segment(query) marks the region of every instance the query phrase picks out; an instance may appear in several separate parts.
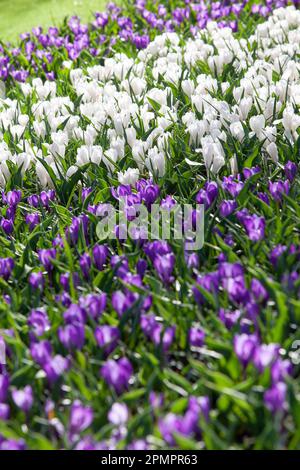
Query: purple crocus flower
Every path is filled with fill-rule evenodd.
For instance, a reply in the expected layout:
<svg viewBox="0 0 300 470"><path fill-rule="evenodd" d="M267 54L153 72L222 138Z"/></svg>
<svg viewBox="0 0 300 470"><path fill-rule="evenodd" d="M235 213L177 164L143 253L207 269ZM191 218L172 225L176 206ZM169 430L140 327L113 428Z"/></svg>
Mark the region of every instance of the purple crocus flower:
<svg viewBox="0 0 300 470"><path fill-rule="evenodd" d="M265 204L270 205L270 201L268 195L264 192L258 192L257 195L259 199L265 203Z"/></svg>
<svg viewBox="0 0 300 470"><path fill-rule="evenodd" d="M38 289L43 290L44 284L44 282L43 273L39 271L40 272L34 272L30 274L28 279L30 286L34 289Z"/></svg>
<svg viewBox="0 0 300 470"><path fill-rule="evenodd" d="M11 190L13 191L8 191L7 194L3 193L2 194L2 199L4 204L15 207L21 201L22 195L21 191L19 190Z"/></svg>
<svg viewBox="0 0 300 470"><path fill-rule="evenodd" d="M50 342L46 340L42 340L44 341L37 342L33 342L30 347L30 352L32 357L35 362L41 366L42 366L48 362L51 358L52 351L52 347Z"/></svg>
<svg viewBox="0 0 300 470"><path fill-rule="evenodd" d="M232 311L221 308L219 312L219 317L222 322L229 331L239 320L241 316L241 312L240 310L236 310Z"/></svg>
<svg viewBox="0 0 300 470"><path fill-rule="evenodd" d="M264 397L264 402L266 407L273 413L280 412L278 411L283 411L286 407L286 397L287 387L285 383L283 382L278 382L265 392Z"/></svg>
<svg viewBox="0 0 300 470"><path fill-rule="evenodd" d="M113 292L111 301L113 307L118 314L119 318L120 317L126 312L126 310L130 308L135 301L136 299L135 295L132 293L128 293L124 294L122 291L118 290L118 291Z"/></svg>
<svg viewBox="0 0 300 470"><path fill-rule="evenodd" d="M287 248L285 245L281 245L279 244L272 249L270 253L270 261L274 267L275 267L283 254L284 253L286 252Z"/></svg>
<svg viewBox="0 0 300 470"><path fill-rule="evenodd" d="M290 188L288 180L282 181L280 180L276 182L269 182L269 190L271 194L271 195L276 202L281 202L282 200L283 195L286 194L286 196L289 192L289 188Z"/></svg>
<svg viewBox="0 0 300 470"><path fill-rule="evenodd" d="M205 332L201 329L197 327L191 327L189 331L189 342L191 346L200 347L202 347L204 343L205 337Z"/></svg>
<svg viewBox="0 0 300 470"><path fill-rule="evenodd" d="M84 297L80 297L79 302L80 307L81 307L95 320L99 318L105 309L106 307L106 302L107 298L106 293L101 293L103 294L88 294L88 295Z"/></svg>
<svg viewBox="0 0 300 470"><path fill-rule="evenodd" d="M76 304L71 304L68 309L64 312L63 316L64 320L67 324L79 323L84 324L86 320L87 316L85 310L78 305Z"/></svg>
<svg viewBox="0 0 300 470"><path fill-rule="evenodd" d="M199 304L203 304L205 301L205 297L197 286L198 285L203 289L209 291L207 292L215 293L218 291L219 285L219 273L217 272L213 272L209 273L204 274L206 275L197 276L196 283L196 284L192 289L195 299Z"/></svg>
<svg viewBox="0 0 300 470"><path fill-rule="evenodd" d="M161 345L162 346L162 350L165 352L169 350L174 340L176 331L176 327L174 326L167 327L164 331L163 326L161 323L157 323L151 334L152 340L155 344L159 346Z"/></svg>
<svg viewBox="0 0 300 470"><path fill-rule="evenodd" d="M196 202L199 204L204 204L206 210L207 209L213 204L218 195L218 186L216 182L207 182L204 187L198 193L196 197Z"/></svg>
<svg viewBox="0 0 300 470"><path fill-rule="evenodd" d="M234 200L223 200L220 205L219 209L221 217L226 217L231 214L236 210L238 206L236 201Z"/></svg>
<svg viewBox="0 0 300 470"><path fill-rule="evenodd" d="M288 359L284 360L277 358L273 363L271 367L271 375L273 383L276 383L282 381L287 377L292 374L293 368L291 363Z"/></svg>
<svg viewBox="0 0 300 470"><path fill-rule="evenodd" d="M287 177L290 183L292 183L294 180L298 170L297 166L294 162L290 161L288 161L284 167L285 176Z"/></svg>
<svg viewBox="0 0 300 470"><path fill-rule="evenodd" d="M254 166L256 167L248 168L244 168L243 171L243 175L245 179L248 179L256 174L260 173L261 172L261 168L258 166Z"/></svg>
<svg viewBox="0 0 300 470"><path fill-rule="evenodd" d="M160 432L164 440L170 445L175 445L174 432L179 433L181 432L181 417L173 413L168 413L165 417L160 419L158 424Z"/></svg>
<svg viewBox="0 0 300 470"><path fill-rule="evenodd" d="M143 278L147 268L147 261L143 259L139 259L137 262L136 267L137 274L139 275L141 279Z"/></svg>
<svg viewBox="0 0 300 470"><path fill-rule="evenodd" d="M0 441L0 450L3 451L23 451L26 449L26 445L24 441L25 440L19 439L21 440L8 439L6 440Z"/></svg>
<svg viewBox="0 0 300 470"><path fill-rule="evenodd" d="M34 332L37 336L41 336L50 328L50 324L49 319L46 313L42 310L32 310L28 318L28 325L32 328Z"/></svg>
<svg viewBox="0 0 300 470"><path fill-rule="evenodd" d="M94 263L97 269L101 271L104 267L104 265L106 262L108 255L108 247L105 245L95 245L92 251L93 253L93 257Z"/></svg>
<svg viewBox="0 0 300 470"><path fill-rule="evenodd" d="M162 209L170 211L176 205L176 201L172 196L168 195L167 194L166 198L161 200L160 206Z"/></svg>
<svg viewBox="0 0 300 470"><path fill-rule="evenodd" d="M111 353L117 346L120 337L120 333L118 328L113 326L107 325L101 325L95 329L95 336L97 343L103 350L107 355Z"/></svg>
<svg viewBox="0 0 300 470"><path fill-rule="evenodd" d="M82 349L85 339L85 332L84 325L80 323L76 323L74 324L68 324L64 327L58 328L58 337L60 341L68 350L73 348L78 349Z"/></svg>
<svg viewBox="0 0 300 470"><path fill-rule="evenodd" d="M0 403L0 421L7 421L9 419L10 413L10 408L8 404L4 403Z"/></svg>
<svg viewBox="0 0 300 470"><path fill-rule="evenodd" d="M49 205L50 201L54 201L56 195L54 190L50 190L46 191L42 191L40 194L40 200L42 204L45 208L49 208Z"/></svg>
<svg viewBox="0 0 300 470"><path fill-rule="evenodd" d="M80 433L89 427L93 421L93 411L91 407L85 406L78 400L77 400L72 404L70 412L69 431L71 436L73 436Z"/></svg>
<svg viewBox="0 0 300 470"><path fill-rule="evenodd" d="M233 176L228 176L230 177L224 177L223 180L222 185L223 189L231 195L231 197L236 198L243 188L244 187L244 183L243 182L238 180L236 181Z"/></svg>
<svg viewBox="0 0 300 470"><path fill-rule="evenodd" d="M56 258L56 251L53 247L52 249L40 249L38 253L39 259L41 263L48 272L51 272L54 268L52 261Z"/></svg>
<svg viewBox="0 0 300 470"><path fill-rule="evenodd" d="M6 374L0 374L0 403L4 403L6 401L7 397L8 390L9 386L9 376Z"/></svg>
<svg viewBox="0 0 300 470"><path fill-rule="evenodd" d="M12 271L14 267L14 262L12 258L0 258L0 277L1 277L6 281L8 280L11 275Z"/></svg>
<svg viewBox="0 0 300 470"><path fill-rule="evenodd" d="M45 373L49 382L52 383L56 382L59 378L69 367L70 363L68 359L60 355L56 355L56 356L49 358L49 360L42 366Z"/></svg>
<svg viewBox="0 0 300 470"><path fill-rule="evenodd" d="M79 262L80 268L82 272L84 278L88 280L89 276L91 265L92 264L90 255L88 253L84 253L80 258Z"/></svg>
<svg viewBox="0 0 300 470"><path fill-rule="evenodd" d="M262 373L264 369L269 367L279 356L279 352L280 346L277 344L272 344L272 343L267 345L265 344L256 347L253 359L254 366L260 371L258 372Z"/></svg>
<svg viewBox="0 0 300 470"><path fill-rule="evenodd" d="M10 235L13 233L14 227L14 223L12 219L10 219L2 218L0 222L0 226L6 235Z"/></svg>
<svg viewBox="0 0 300 470"><path fill-rule="evenodd" d="M32 388L29 384L22 389L13 389L12 392L12 397L15 404L23 411L27 413L31 408L33 404L33 395Z"/></svg>
<svg viewBox="0 0 300 470"><path fill-rule="evenodd" d="M260 281L257 279L253 278L251 281L250 291L256 302L263 303L264 303L268 300L269 296L267 291Z"/></svg>
<svg viewBox="0 0 300 470"><path fill-rule="evenodd" d="M29 230L32 231L33 231L36 226L40 223L40 218L39 214L35 213L30 213L32 214L27 214L26 217L25 221L28 226L29 224Z"/></svg>
<svg viewBox="0 0 300 470"><path fill-rule="evenodd" d="M173 282L174 278L172 275L174 269L175 263L175 256L172 252L161 256L157 256L154 261L154 267L158 274L160 278L165 284L169 284Z"/></svg>
<svg viewBox="0 0 300 470"><path fill-rule="evenodd" d="M264 217L254 214L250 214L247 209L243 209L236 214L239 221L243 225L250 240L255 242L263 239L265 235L265 229L266 223Z"/></svg>
<svg viewBox="0 0 300 470"><path fill-rule="evenodd" d="M244 333L243 334L234 336L234 349L235 353L240 361L245 368L253 357L256 349L258 345L258 338L254 335L248 335Z"/></svg>
<svg viewBox="0 0 300 470"><path fill-rule="evenodd" d="M129 381L133 373L133 369L131 364L127 358L124 357L118 360L109 359L109 360L105 362L100 371L101 375L105 381L109 386L113 387L117 394L121 394L128 387Z"/></svg>

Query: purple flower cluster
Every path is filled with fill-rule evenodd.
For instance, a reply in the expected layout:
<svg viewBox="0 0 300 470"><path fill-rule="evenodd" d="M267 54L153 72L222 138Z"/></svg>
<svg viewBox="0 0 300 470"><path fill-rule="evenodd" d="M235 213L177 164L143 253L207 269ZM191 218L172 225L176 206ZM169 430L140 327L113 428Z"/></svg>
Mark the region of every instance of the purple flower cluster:
<svg viewBox="0 0 300 470"><path fill-rule="evenodd" d="M9 45L0 45L0 79L5 80L10 77L18 82L24 82L30 74L44 74L47 79L53 80L61 67L66 54L70 61L86 60L90 61L109 50L113 46L122 48L122 43L131 44L134 48L141 49L147 47L152 36L163 31L185 30L190 29L192 34L206 27L209 20L215 20L221 27L228 26L235 32L238 28L238 18L240 22L243 15L251 14L258 18L263 18L269 15L274 9L292 3L298 6L298 1L280 0L265 0L251 6L248 5L248 1L237 3L231 0L194 2L178 0L175 5L151 2L146 0L136 0L133 7L120 7L110 1L107 6L106 11L102 13L96 12L93 21L89 24L83 24L77 16L72 16L62 28L50 27L45 31L40 27L33 28L31 33L26 32L20 35L20 42L17 48Z"/></svg>

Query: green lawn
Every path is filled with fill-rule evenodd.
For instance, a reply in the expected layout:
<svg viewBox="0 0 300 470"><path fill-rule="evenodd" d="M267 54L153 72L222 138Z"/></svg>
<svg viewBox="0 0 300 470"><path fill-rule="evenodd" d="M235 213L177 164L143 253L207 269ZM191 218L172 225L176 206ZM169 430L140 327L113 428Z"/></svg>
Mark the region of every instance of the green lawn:
<svg viewBox="0 0 300 470"><path fill-rule="evenodd" d="M85 20L90 19L92 12L103 10L107 0L18 0L0 0L0 39L6 41L15 41L20 33L31 30L33 26L39 25L44 26L57 25L66 15L77 14Z"/></svg>

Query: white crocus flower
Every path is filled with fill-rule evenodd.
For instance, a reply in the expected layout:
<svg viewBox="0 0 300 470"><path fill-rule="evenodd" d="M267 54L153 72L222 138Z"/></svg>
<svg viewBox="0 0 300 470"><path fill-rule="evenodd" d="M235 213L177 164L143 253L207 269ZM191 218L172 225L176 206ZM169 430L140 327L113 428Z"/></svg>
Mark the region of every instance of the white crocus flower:
<svg viewBox="0 0 300 470"><path fill-rule="evenodd" d="M118 180L120 184L129 185L133 185L138 181L139 177L139 170L135 168L129 168L123 172L118 172Z"/></svg>

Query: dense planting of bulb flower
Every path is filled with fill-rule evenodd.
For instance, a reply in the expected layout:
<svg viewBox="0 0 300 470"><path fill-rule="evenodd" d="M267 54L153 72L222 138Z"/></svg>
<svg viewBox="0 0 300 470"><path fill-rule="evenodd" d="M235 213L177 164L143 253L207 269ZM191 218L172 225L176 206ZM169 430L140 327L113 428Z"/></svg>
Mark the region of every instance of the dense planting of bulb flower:
<svg viewBox="0 0 300 470"><path fill-rule="evenodd" d="M135 50L144 49L156 35L162 32L187 31L192 35L206 27L208 21L213 20L217 22L220 28L227 26L236 31L243 28L244 23L250 14L256 20L263 19L272 13L273 9L293 4L298 6L298 0L265 0L258 2L247 0L237 3L232 0L226 0L216 1L204 0L193 2L189 0L176 0L175 4L166 1L158 2L143 0L136 0L127 4L108 2L105 12L95 12L93 21L88 24L82 23L79 17L75 16L68 19L61 28L56 27L50 27L46 30L39 26L34 27L31 33L27 32L20 35L21 40L19 45L4 44L0 45L0 79L4 80L11 79L22 82L26 81L29 75L40 75L52 80L56 77L65 59L77 63L89 61L98 63L99 57L109 54L112 48Z"/></svg>
<svg viewBox="0 0 300 470"><path fill-rule="evenodd" d="M253 146L258 146L262 160L278 161L278 141L292 146L297 139L300 119L296 112L300 102L299 67L295 59L299 53L300 11L280 9L263 24L258 25L252 36L247 39L237 39L229 28L219 29L215 23L209 23L208 28L195 38L184 41L175 33L161 34L135 59L120 53L104 60L104 64L70 71L68 94L64 95L59 83L35 79L21 86L21 92L14 97L2 99L0 117L2 130L0 183L2 187L10 180L9 161L23 174L33 168L42 187L53 186L51 175L68 179L88 163L103 167L112 175L121 163L125 170L118 173L119 181L125 183L147 170L153 176L164 177L168 165L172 165L172 156L179 151L184 163L201 166L216 176L230 162L233 169L247 160L247 154ZM180 133L183 145L178 150L176 138ZM235 77L234 83L230 83L231 76Z"/></svg>
<svg viewBox="0 0 300 470"><path fill-rule="evenodd" d="M300 99L299 68L300 12L292 8L281 8L243 37L212 22L194 38L187 39L173 32L160 34L135 57L118 52L102 64L62 71L57 81L31 80L8 91L1 101L0 289L0 353L6 357L0 368L0 449L48 448L71 449L260 448L265 449L298 448L299 382L299 295L300 283L299 206L300 183L299 172ZM204 245L200 251L188 251L187 240L144 240L141 233L123 240L118 222L114 228L115 238L102 241L97 227L109 204L117 208L126 196L125 215L132 220L131 206L139 202L149 213L154 202L170 213L175 204L202 204L205 210Z"/></svg>

